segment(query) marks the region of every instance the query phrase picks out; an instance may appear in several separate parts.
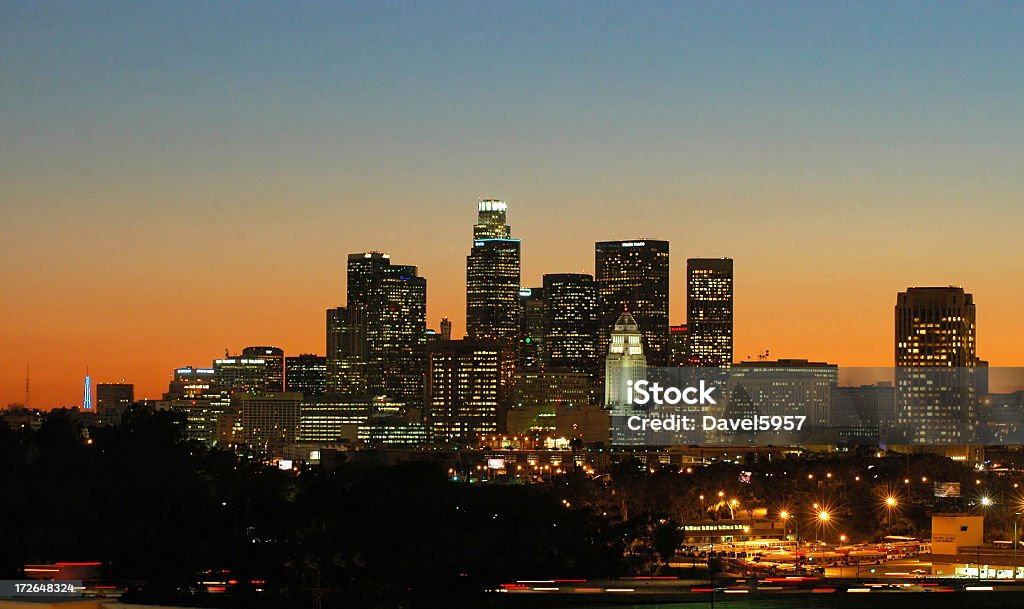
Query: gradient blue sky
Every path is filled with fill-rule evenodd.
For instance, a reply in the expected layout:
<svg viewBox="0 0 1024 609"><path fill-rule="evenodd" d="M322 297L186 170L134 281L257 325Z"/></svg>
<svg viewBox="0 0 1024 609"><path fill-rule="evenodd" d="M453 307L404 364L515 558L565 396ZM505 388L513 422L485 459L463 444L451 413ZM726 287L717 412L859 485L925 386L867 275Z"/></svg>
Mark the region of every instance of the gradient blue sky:
<svg viewBox="0 0 1024 609"><path fill-rule="evenodd" d="M895 292L909 285L963 284L979 302L980 351L997 365L1022 364L1020 307L1024 213L1024 3L867 2L531 3L6 2L0 5L0 348L0 403L22 400L25 363L32 363L35 403L74 403L87 362L99 380L133 380L143 396L159 394L173 366L198 363L249 344L279 344L290 352L323 351L323 308L342 303L344 255L379 248L428 276L430 326L447 314L462 328L464 263L478 196L508 199L513 232L524 240L524 284L538 284L543 272L593 271L593 240L646 236L672 240L673 322L683 322L682 276L685 256L733 256L737 262L737 359L768 347L778 356L812 357L852 365L889 365Z"/></svg>

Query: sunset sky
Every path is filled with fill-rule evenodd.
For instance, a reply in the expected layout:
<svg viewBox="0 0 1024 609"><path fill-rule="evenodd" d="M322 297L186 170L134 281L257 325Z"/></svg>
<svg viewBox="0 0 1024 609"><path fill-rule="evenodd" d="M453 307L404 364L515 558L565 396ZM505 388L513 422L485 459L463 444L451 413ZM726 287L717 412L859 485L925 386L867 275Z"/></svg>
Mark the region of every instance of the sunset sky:
<svg viewBox="0 0 1024 609"><path fill-rule="evenodd" d="M95 382L132 381L138 397L160 397L176 365L207 365L226 350L271 343L291 353L324 352L324 309L343 304L345 258L350 251L385 250L399 263L417 265L428 280L428 326L449 315L461 335L465 312L465 266L478 197L505 198L514 236L523 239L523 284L538 285L545 272L594 272L594 241L648 236L672 241L672 323L683 323L685 257L730 256L736 260L736 359L769 349L773 357L805 357L848 365L891 365L895 293L911 285L962 285L976 296L980 354L995 366L1023 365L1024 91L1024 3L655 2L277 3L249 2L4 2L0 9L0 405L23 401L26 365L31 365L32 406L78 405L87 364Z"/></svg>

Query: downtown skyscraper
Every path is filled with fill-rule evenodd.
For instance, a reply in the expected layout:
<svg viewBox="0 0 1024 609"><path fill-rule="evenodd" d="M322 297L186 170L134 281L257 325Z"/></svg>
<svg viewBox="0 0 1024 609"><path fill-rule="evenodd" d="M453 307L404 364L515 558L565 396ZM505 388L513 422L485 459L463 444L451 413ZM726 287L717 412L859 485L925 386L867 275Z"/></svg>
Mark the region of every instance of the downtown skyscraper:
<svg viewBox="0 0 1024 609"><path fill-rule="evenodd" d="M350 253L348 260L347 315L352 316L354 311L361 311L365 344L365 372L366 390L373 396L385 395L410 405L420 405L422 401L426 332L426 279L419 276L416 266L392 264L388 254L380 252Z"/></svg>
<svg viewBox="0 0 1024 609"><path fill-rule="evenodd" d="M520 291L520 334L517 349L517 371L538 371L543 367L544 355L543 347L545 320L543 287L533 288L523 287Z"/></svg>
<svg viewBox="0 0 1024 609"><path fill-rule="evenodd" d="M733 284L733 260L729 258L689 258L687 262L686 300L687 304L687 365L705 367L731 367L733 360L734 297Z"/></svg>
<svg viewBox="0 0 1024 609"><path fill-rule="evenodd" d="M595 276L600 306L598 352L604 354L608 348L611 332L622 313L628 311L636 323L643 338L647 363L653 366L666 366L668 361L669 305L669 241L636 238L628 241L608 241L595 243Z"/></svg>
<svg viewBox="0 0 1024 609"><path fill-rule="evenodd" d="M520 240L511 238L511 231L506 219L507 205L503 200L483 200L478 203L478 219L473 231L474 237L472 250L467 257L466 290L467 307L466 314L468 338L476 340L499 340L515 346L520 336Z"/></svg>
<svg viewBox="0 0 1024 609"><path fill-rule="evenodd" d="M366 361L365 310L357 307L335 307L326 310L326 345L327 391L331 393L350 395L361 395L366 393Z"/></svg>
<svg viewBox="0 0 1024 609"><path fill-rule="evenodd" d="M904 440L910 443L941 444L961 444L973 441L976 427L977 391L976 311L972 295L959 287L912 287L898 294L895 309L896 423L904 432Z"/></svg>
<svg viewBox="0 0 1024 609"><path fill-rule="evenodd" d="M544 344L543 354L544 370L550 372L571 372L586 373L593 379L597 378L600 361L597 344L599 315L597 287L593 277L588 274L563 273L545 275L543 280Z"/></svg>
<svg viewBox="0 0 1024 609"><path fill-rule="evenodd" d="M475 444L480 436L493 434L504 430L514 363L512 346L501 341L465 339L461 340L440 341L429 346L427 351L426 398L425 411L434 441L438 443L464 443Z"/></svg>

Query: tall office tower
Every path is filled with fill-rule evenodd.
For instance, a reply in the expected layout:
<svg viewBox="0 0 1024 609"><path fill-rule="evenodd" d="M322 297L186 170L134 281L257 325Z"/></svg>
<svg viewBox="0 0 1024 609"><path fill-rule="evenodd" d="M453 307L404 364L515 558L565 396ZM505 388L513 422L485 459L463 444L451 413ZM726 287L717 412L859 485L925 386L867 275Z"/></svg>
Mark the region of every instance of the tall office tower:
<svg viewBox="0 0 1024 609"><path fill-rule="evenodd" d="M214 378L216 385L220 388L230 392L238 392L252 394L258 394L267 392L268 383L267 376L267 361L258 357L248 357L227 355L223 358L214 360Z"/></svg>
<svg viewBox="0 0 1024 609"><path fill-rule="evenodd" d="M98 383L96 386L96 413L102 416L120 416L134 401L134 385L125 383Z"/></svg>
<svg viewBox="0 0 1024 609"><path fill-rule="evenodd" d="M906 441L911 443L940 444L970 443L974 438L977 401L975 371L978 360L976 349L976 314L973 296L959 287L913 287L898 294L895 313L896 423L906 432Z"/></svg>
<svg viewBox="0 0 1024 609"><path fill-rule="evenodd" d="M426 341L426 279L419 276L416 266L392 264L388 254L377 252L350 254L348 258L348 309L360 309L364 316L366 365L365 370L367 391L374 395L385 395L414 406L422 405L423 395L424 349Z"/></svg>
<svg viewBox="0 0 1024 609"><path fill-rule="evenodd" d="M281 348L270 346L250 346L243 349L241 358L252 359L263 359L265 363L265 385L263 391L279 393L284 391L285 381L285 357L284 352Z"/></svg>
<svg viewBox="0 0 1024 609"><path fill-rule="evenodd" d="M517 370L528 371L539 371L543 365L544 311L543 288L520 288L520 333L517 348Z"/></svg>
<svg viewBox="0 0 1024 609"><path fill-rule="evenodd" d="M466 339L439 342L429 346L427 358L426 411L434 442L442 443L473 444L479 436L499 432L503 427L509 400L514 362L514 354L509 344L498 341L476 341Z"/></svg>
<svg viewBox="0 0 1024 609"><path fill-rule="evenodd" d="M604 353L608 350L610 332L616 321L624 311L629 311L639 327L642 334L649 363L653 366L664 366L668 363L669 259L669 242L647 239L642 240L597 242L595 246L595 277L600 301L601 313L599 324L598 353Z"/></svg>
<svg viewBox="0 0 1024 609"><path fill-rule="evenodd" d="M588 274L565 273L561 274L546 274L543 279L544 291L543 309L544 313L544 367L546 371L576 372L588 374L593 380L598 377L600 360L597 349L599 314L597 287L593 277Z"/></svg>
<svg viewBox="0 0 1024 609"><path fill-rule="evenodd" d="M731 367L733 360L733 260L729 258L689 258L687 262L687 285L686 289L689 354L689 365L709 367Z"/></svg>
<svg viewBox="0 0 1024 609"><path fill-rule="evenodd" d="M466 294L467 302L467 337L477 340L502 340L514 346L519 338L520 240L510 238L510 228L506 221L507 203L495 200L483 200L478 203L478 221L474 228L474 242L470 253L467 257Z"/></svg>
<svg viewBox="0 0 1024 609"><path fill-rule="evenodd" d="M366 356L365 313L363 309L356 307L335 307L327 310L326 325L326 350L328 391L339 394L352 395L361 395L367 392L365 369Z"/></svg>
<svg viewBox="0 0 1024 609"><path fill-rule="evenodd" d="M302 354L298 356L290 356L285 359L286 391L292 393L301 393L307 396L313 396L325 393L327 389L327 364L326 357L313 354Z"/></svg>
<svg viewBox="0 0 1024 609"><path fill-rule="evenodd" d="M440 323L440 340L446 341L450 341L452 338L452 323L447 317L443 317Z"/></svg>
<svg viewBox="0 0 1024 609"><path fill-rule="evenodd" d="M623 312L615 324L611 335L605 362L605 407L615 410L628 410L631 406L628 399L628 388L631 383L646 379L647 358L645 357L641 329L631 313Z"/></svg>
<svg viewBox="0 0 1024 609"><path fill-rule="evenodd" d="M686 366L688 363L689 353L688 330L688 326L684 324L679 325L673 325L669 327L669 366Z"/></svg>

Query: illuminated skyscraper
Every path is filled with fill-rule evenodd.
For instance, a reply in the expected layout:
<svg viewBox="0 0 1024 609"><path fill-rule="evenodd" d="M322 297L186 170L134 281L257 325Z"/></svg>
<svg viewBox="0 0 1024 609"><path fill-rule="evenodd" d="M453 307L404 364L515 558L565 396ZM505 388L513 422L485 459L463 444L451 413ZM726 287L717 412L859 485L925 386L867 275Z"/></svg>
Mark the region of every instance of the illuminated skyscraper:
<svg viewBox="0 0 1024 609"><path fill-rule="evenodd" d="M279 393L284 391L285 379L285 358L284 351L278 347L268 346L250 346L243 349L241 357L245 359L261 359L265 362L263 392Z"/></svg>
<svg viewBox="0 0 1024 609"><path fill-rule="evenodd" d="M365 371L367 390L374 396L385 395L411 405L421 405L423 397L424 351L426 340L426 279L419 276L416 266L391 264L389 255L381 252L349 254L347 308L361 310L364 318L366 364Z"/></svg>
<svg viewBox="0 0 1024 609"><path fill-rule="evenodd" d="M285 358L286 384L286 391L290 393L301 393L307 396L313 396L325 393L327 389L327 365L325 357L312 354L302 354L298 356L293 356Z"/></svg>
<svg viewBox="0 0 1024 609"><path fill-rule="evenodd" d="M474 443L480 435L491 434L501 431L511 396L512 373L514 368L514 355L509 345L499 341L454 340L436 342L428 348L428 359L426 412L434 441L440 443Z"/></svg>
<svg viewBox="0 0 1024 609"><path fill-rule="evenodd" d="M474 228L474 240L472 249L467 258L466 292L467 304L467 334L469 338L480 340L502 340L513 346L517 344L520 334L519 300L520 282L520 240L510 238L510 228L506 221L507 203L495 200L483 200L478 203L478 221Z"/></svg>
<svg viewBox="0 0 1024 609"><path fill-rule="evenodd" d="M365 315L363 309L356 307L337 307L326 310L326 351L328 392L349 395L360 395L366 393L366 352Z"/></svg>
<svg viewBox="0 0 1024 609"><path fill-rule="evenodd" d="M520 334L517 349L517 370L524 371L539 371L543 364L544 320L544 309L543 288L521 288L520 293Z"/></svg>
<svg viewBox="0 0 1024 609"><path fill-rule="evenodd" d="M668 363L669 261L669 242L647 239L638 240L597 242L595 246L595 279L600 300L600 315L598 353L605 353L608 348L610 331L623 311L629 311L637 324L642 335L648 360L652 366L664 366Z"/></svg>
<svg viewBox="0 0 1024 609"><path fill-rule="evenodd" d="M895 313L896 417L898 426L905 430L907 442L928 444L965 443L974 440L977 393L975 373L978 360L976 349L976 314L973 296L959 287L914 287L898 294Z"/></svg>
<svg viewBox="0 0 1024 609"><path fill-rule="evenodd" d="M687 282L686 293L687 303L688 365L711 367L730 367L733 361L733 260L729 258L689 258L687 262Z"/></svg>
<svg viewBox="0 0 1024 609"><path fill-rule="evenodd" d="M564 273L560 274L545 274L544 279L544 370L552 372L572 372L585 373L595 380L598 376L600 359L598 353L599 313L597 289L593 276L586 274Z"/></svg>
<svg viewBox="0 0 1024 609"><path fill-rule="evenodd" d="M227 355L223 358L214 360L215 380L217 386L227 391L254 394L266 393L267 384L267 362L261 358L246 358L239 355Z"/></svg>

